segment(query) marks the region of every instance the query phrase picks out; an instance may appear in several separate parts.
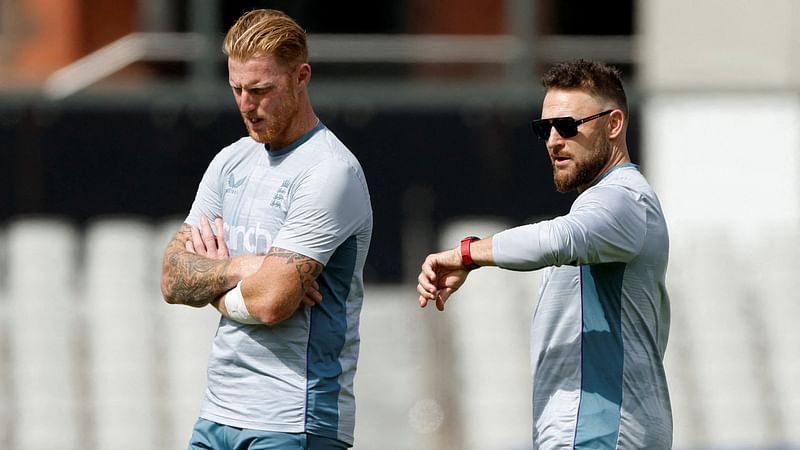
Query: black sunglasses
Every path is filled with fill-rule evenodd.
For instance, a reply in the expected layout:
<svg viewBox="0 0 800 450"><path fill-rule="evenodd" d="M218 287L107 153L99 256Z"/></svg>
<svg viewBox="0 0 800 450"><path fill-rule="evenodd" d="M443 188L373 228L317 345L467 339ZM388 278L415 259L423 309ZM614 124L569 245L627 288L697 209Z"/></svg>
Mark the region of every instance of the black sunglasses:
<svg viewBox="0 0 800 450"><path fill-rule="evenodd" d="M580 119L575 119L572 117L561 117L546 119L539 119L532 121L531 125L533 130L539 139L546 141L548 140L552 128L554 127L562 138L570 138L578 135L578 126L584 123L601 117L610 113L615 110L608 110Z"/></svg>

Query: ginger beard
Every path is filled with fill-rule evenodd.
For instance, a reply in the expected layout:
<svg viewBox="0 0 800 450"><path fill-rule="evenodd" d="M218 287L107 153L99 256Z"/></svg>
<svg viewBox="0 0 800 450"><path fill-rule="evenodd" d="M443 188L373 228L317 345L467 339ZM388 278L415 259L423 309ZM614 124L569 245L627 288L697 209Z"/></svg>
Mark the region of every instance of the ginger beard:
<svg viewBox="0 0 800 450"><path fill-rule="evenodd" d="M253 140L262 144L270 144L284 137L295 118L300 107L300 95L296 81L290 74L284 75L289 78L278 86L277 96L266 101L262 101L257 109L241 114L248 133Z"/></svg>
<svg viewBox="0 0 800 450"><path fill-rule="evenodd" d="M577 155L573 155L571 159L572 164L563 169L559 169L555 163L555 157L551 152L550 156L553 169L553 177L555 186L558 192L563 193L569 192L582 186L588 186L600 173L609 161L612 153L612 146L610 141L603 133L597 133L597 136L589 149L582 151Z"/></svg>
<svg viewBox="0 0 800 450"><path fill-rule="evenodd" d="M249 134L254 141L264 144L269 144L275 141L276 137L280 137L284 135L293 121L299 108L299 98L293 82L290 81L291 86L283 93L279 99L273 99L271 108L267 111L259 109L246 113L241 114Z"/></svg>

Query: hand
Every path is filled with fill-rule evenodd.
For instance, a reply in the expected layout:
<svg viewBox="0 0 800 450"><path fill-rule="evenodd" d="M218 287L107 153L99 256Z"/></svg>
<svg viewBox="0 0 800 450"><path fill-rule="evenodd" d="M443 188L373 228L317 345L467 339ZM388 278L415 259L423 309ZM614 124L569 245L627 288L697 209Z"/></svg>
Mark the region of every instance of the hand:
<svg viewBox="0 0 800 450"><path fill-rule="evenodd" d="M319 289L319 285L316 280L312 280L311 284L307 287L304 298L301 301L300 307L304 306L303 305L311 307L315 306L322 301L322 295Z"/></svg>
<svg viewBox="0 0 800 450"><path fill-rule="evenodd" d="M434 300L439 311L443 311L445 303L451 294L457 290L464 282L469 272L462 264L460 250L458 248L444 252L428 255L423 264L418 279L417 290L419 294L419 303L422 308L426 307L429 301Z"/></svg>
<svg viewBox="0 0 800 450"><path fill-rule="evenodd" d="M213 259L222 259L229 258L229 252L222 232L223 228L223 222L221 218L215 218L214 223L218 234L214 233L207 218L202 216L199 227L192 227L191 232L192 239L185 242L186 251ZM264 261L265 255L245 255L234 258L234 264L243 279L256 273ZM313 307L322 301L322 295L319 289L319 283L314 279L307 288L300 305ZM210 303L224 315L227 314L220 297Z"/></svg>
<svg viewBox="0 0 800 450"><path fill-rule="evenodd" d="M199 227L191 227L191 234L192 239L185 242L185 248L188 252L213 259L222 259L229 258L229 251L222 232L223 228L223 222L221 218L215 218L215 225L216 229L220 234L215 234L211 228L209 220L203 216ZM256 273L261 266L264 260L264 255L243 255L232 258L232 265L230 270L238 274L241 279L248 277Z"/></svg>
<svg viewBox="0 0 800 450"><path fill-rule="evenodd" d="M185 245L186 251L213 259L224 259L229 257L227 245L224 238L223 227L223 222L221 218L215 218L215 225L216 229L219 234L215 234L211 228L208 218L202 216L199 227L192 226L191 231L191 240L186 240Z"/></svg>

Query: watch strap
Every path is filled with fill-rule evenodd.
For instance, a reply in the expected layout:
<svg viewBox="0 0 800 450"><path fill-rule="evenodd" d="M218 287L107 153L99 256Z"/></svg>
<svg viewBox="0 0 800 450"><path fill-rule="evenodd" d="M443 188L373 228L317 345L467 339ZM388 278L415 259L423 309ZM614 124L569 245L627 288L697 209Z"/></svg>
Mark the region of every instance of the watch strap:
<svg viewBox="0 0 800 450"><path fill-rule="evenodd" d="M476 269L480 266L473 261L471 254L471 242L481 239L475 236L469 236L462 239L460 243L460 249L462 264L465 268L469 271Z"/></svg>

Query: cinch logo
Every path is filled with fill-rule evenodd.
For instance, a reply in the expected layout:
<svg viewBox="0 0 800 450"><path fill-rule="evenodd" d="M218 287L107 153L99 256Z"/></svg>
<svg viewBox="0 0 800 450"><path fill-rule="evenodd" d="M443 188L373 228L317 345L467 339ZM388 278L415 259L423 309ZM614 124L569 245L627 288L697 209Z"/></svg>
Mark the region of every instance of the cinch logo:
<svg viewBox="0 0 800 450"><path fill-rule="evenodd" d="M229 225L226 221L223 227L227 237L226 241L229 249L235 252L241 250L241 254L265 254L267 249L271 247L271 237L267 229L261 227L260 223L257 223L255 227L248 227L236 225Z"/></svg>
<svg viewBox="0 0 800 450"><path fill-rule="evenodd" d="M240 180L236 181L233 173L231 173L228 178L228 188L225 189L225 193L235 193L240 186L244 183L247 177L242 177Z"/></svg>
<svg viewBox="0 0 800 450"><path fill-rule="evenodd" d="M278 190L271 201L270 206L277 208L281 208L284 199L287 193L291 183L289 179L285 179L282 183Z"/></svg>

